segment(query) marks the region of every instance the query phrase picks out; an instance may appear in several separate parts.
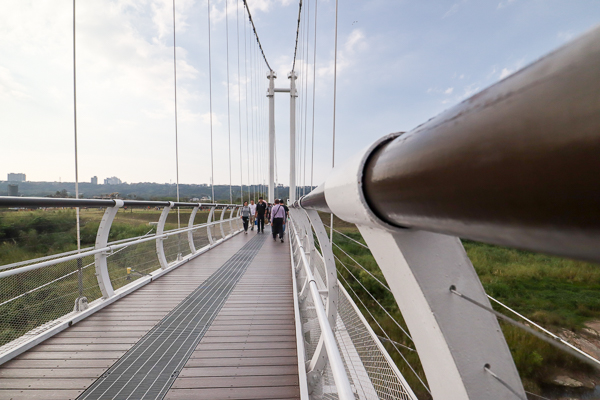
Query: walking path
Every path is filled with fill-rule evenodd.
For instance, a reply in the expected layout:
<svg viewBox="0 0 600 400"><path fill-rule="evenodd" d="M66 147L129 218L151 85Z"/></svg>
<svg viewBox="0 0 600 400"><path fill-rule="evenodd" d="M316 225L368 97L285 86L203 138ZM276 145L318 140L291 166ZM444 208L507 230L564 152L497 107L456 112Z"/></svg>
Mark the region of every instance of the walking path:
<svg viewBox="0 0 600 400"><path fill-rule="evenodd" d="M194 399L291 399L299 396L292 286L289 246L272 240L270 232L258 236L254 231L236 236L53 337L0 367L0 399L75 399L93 385L97 386L104 380L120 381L113 374L118 374L123 382L128 382L127 390L137 398ZM189 355L184 367L169 375L161 384L166 390L160 391L141 378L146 375L171 368L166 361L176 359L183 363ZM127 398L122 389L111 386L109 390L87 390L85 399L104 398ZM182 312L182 307L195 307L193 315L205 315L204 319L195 318L196 331L190 334L190 322L175 323L193 312ZM181 330L190 338L169 346L173 341L172 329L175 325L189 328ZM166 353L152 362L142 363L151 358L160 346ZM219 295L211 295L212 300L200 297L207 290L220 290ZM140 359L141 363L123 367L124 359ZM171 339L161 342L156 338L171 334ZM150 350L143 348L144 343L156 343ZM189 352L182 357L186 345L191 345ZM201 338L199 343L193 341L194 337ZM218 305L215 299L223 299Z"/></svg>

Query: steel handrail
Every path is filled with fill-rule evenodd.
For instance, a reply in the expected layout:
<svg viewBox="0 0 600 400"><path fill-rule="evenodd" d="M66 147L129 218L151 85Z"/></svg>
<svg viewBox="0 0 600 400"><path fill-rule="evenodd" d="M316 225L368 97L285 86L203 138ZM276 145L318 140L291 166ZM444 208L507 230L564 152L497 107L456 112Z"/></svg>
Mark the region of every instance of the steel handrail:
<svg viewBox="0 0 600 400"><path fill-rule="evenodd" d="M179 234L222 223L231 219L226 219L226 220L207 223L191 227L187 227L180 230L166 232L160 235L155 235L147 237L143 236L138 239L133 238L132 240L124 243L116 244L112 244L104 247L83 252L34 264L2 272L0 272L0 279L10 276L15 275L34 270L82 258L100 253L113 251L121 248L154 240L163 239ZM5 269L11 266L0 266L0 270Z"/></svg>
<svg viewBox="0 0 600 400"><path fill-rule="evenodd" d="M327 353L328 359L334 378L339 398L346 400L354 400L355 397L350 385L339 349L330 324L329 323L315 279L313 275L302 244L298 235L294 222L290 219L296 243L301 251L299 252L307 278L312 298L314 303L318 321L320 327Z"/></svg>
<svg viewBox="0 0 600 400"><path fill-rule="evenodd" d="M85 199L63 198L29 197L0 196L0 207L115 207L117 199ZM122 200L125 207L144 207L153 206L166 207L171 205L171 202L167 201L124 200ZM234 204L204 203L177 202L173 202L172 207L226 207L241 206Z"/></svg>
<svg viewBox="0 0 600 400"><path fill-rule="evenodd" d="M598 97L600 83L600 28L599 27L406 133L389 135L346 164L337 166L322 185L299 201L302 207L336 214L341 219L361 225L376 221L394 228L411 228L490 243L600 262L600 156L600 103ZM359 201L363 211L359 212L354 207Z"/></svg>

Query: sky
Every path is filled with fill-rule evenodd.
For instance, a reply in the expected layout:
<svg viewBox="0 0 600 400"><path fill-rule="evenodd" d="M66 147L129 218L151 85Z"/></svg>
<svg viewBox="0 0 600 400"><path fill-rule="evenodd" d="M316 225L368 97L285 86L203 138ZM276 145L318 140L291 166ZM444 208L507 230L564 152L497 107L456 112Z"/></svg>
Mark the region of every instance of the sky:
<svg viewBox="0 0 600 400"><path fill-rule="evenodd" d="M339 163L389 132L407 131L509 75L600 24L600 0L476 0L427 1L339 0L335 161ZM77 2L77 113L79 181L116 176L127 182L176 182L176 160L173 52L173 0L88 0ZM243 13L242 0L210 0L213 164L211 173L211 142L207 0L176 0L177 106L177 142L180 183L210 183L212 173L216 184L259 182L266 179L267 117L267 69L260 58ZM29 181L75 181L74 142L72 0L3 0L0 4L0 181L10 172L25 172ZM300 183L319 185L331 170L332 160L335 0L320 0L317 6L316 63L314 58L315 0L304 0L304 19L296 70L299 75L298 129L304 135ZM292 67L299 2L292 0L247 0L267 59L277 76L275 87L289 87L288 75ZM289 94L276 93L277 182L289 184ZM312 154L313 70L315 75L314 117L314 158ZM240 73L238 77L238 31ZM227 81L229 75L229 113Z"/></svg>

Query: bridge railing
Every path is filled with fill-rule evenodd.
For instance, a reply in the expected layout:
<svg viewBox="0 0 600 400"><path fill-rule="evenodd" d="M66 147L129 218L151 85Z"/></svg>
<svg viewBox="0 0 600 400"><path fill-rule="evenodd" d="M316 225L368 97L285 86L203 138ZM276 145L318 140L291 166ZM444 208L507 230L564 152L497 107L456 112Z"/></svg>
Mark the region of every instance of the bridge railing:
<svg viewBox="0 0 600 400"><path fill-rule="evenodd" d="M375 333L338 280L332 249L323 224L317 212L291 208L290 213L290 223L289 234L299 313L299 328L301 332L301 340L298 347L301 365L301 376L305 374L307 397L313 399L391 399L416 400L416 397Z"/></svg>
<svg viewBox="0 0 600 400"><path fill-rule="evenodd" d="M0 266L0 365L35 345L188 261L218 245L241 231L238 205L160 202L141 202L117 200L90 200L0 197L0 206L33 209L44 207L106 207L96 234L95 246ZM108 242L109 234L117 212L125 207L158 207L162 209L159 220L146 235ZM192 208L187 226L176 229L164 230L168 215L178 212L176 207ZM193 223L200 208L208 210L207 222L198 224ZM215 210L219 210L219 218L214 220Z"/></svg>
<svg viewBox="0 0 600 400"><path fill-rule="evenodd" d="M459 237L483 242L592 261L600 261L600 102L600 28L596 28L538 61L410 131L385 136L342 165L336 167L323 184L297 202L296 206L311 212L322 211L356 225L387 281L410 331L434 399L526 399L526 393L491 305Z"/></svg>

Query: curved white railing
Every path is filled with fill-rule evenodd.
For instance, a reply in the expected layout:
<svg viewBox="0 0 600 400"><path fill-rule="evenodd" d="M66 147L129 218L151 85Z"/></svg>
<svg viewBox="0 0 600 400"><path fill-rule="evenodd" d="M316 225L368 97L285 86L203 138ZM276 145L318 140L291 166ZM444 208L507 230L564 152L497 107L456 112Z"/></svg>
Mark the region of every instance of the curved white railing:
<svg viewBox="0 0 600 400"><path fill-rule="evenodd" d="M380 341L351 298L338 281L330 243L317 211L291 208L289 234L292 257L292 264L296 306L298 311L297 330L300 376L306 376L306 387L301 381L301 399L390 399L417 400L415 395Z"/></svg>
<svg viewBox="0 0 600 400"><path fill-rule="evenodd" d="M174 204L166 203L156 226L156 233L137 237L108 242L109 233L117 211L123 206L123 201L115 200L113 207L107 207L97 232L95 246L86 248L78 253L73 251L0 266L0 365L48 338L146 284L216 246L240 232L239 205L195 204L186 228L165 230L166 219ZM193 224L199 208L210 208L206 223ZM221 238L213 238L211 227L220 227ZM212 221L214 210L223 208L219 221ZM229 216L225 216L225 210L230 210Z"/></svg>

